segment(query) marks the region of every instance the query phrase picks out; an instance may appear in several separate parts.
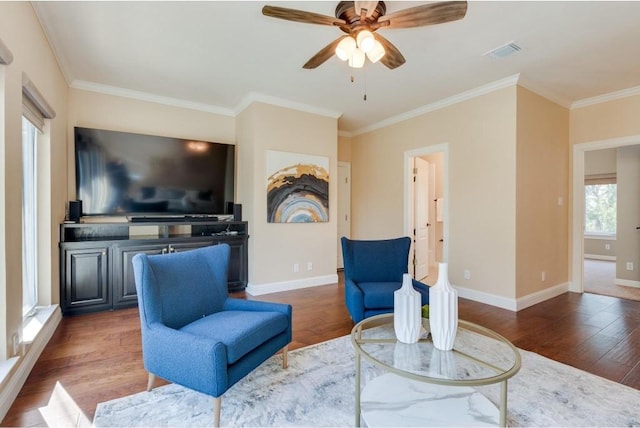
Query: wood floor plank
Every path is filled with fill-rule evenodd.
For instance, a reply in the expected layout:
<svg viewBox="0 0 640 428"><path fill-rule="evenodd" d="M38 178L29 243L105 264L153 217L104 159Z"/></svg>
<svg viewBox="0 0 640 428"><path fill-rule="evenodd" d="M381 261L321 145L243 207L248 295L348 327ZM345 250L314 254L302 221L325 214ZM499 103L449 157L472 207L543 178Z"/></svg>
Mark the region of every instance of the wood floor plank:
<svg viewBox="0 0 640 428"><path fill-rule="evenodd" d="M532 351L606 378L640 389L640 302L590 294L566 293L517 313L464 299L459 300L459 318L485 326L503 335L520 348ZM146 387L147 376L142 363L138 310L134 308L64 318L40 357L20 393L0 426L47 426L38 408L47 405L57 384L66 390L88 419L92 421L97 403L143 391ZM233 297L287 303L293 306L293 340L289 349L293 350L349 334L353 326L344 305L342 275L339 275L340 283L254 297L243 292L233 293ZM167 383L159 379L158 385Z"/></svg>

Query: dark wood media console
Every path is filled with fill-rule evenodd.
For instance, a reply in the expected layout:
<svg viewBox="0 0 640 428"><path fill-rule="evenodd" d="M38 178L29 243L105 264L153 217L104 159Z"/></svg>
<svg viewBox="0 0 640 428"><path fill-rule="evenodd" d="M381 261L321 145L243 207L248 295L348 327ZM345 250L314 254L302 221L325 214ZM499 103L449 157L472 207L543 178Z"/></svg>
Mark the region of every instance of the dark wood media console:
<svg viewBox="0 0 640 428"><path fill-rule="evenodd" d="M60 225L60 298L63 315L71 315L137 306L137 298L131 260L136 253L164 254L224 243L230 244L231 250L228 279L228 291L240 291L246 287L248 278L248 222L223 221L215 222L164 221L155 223L66 223Z"/></svg>

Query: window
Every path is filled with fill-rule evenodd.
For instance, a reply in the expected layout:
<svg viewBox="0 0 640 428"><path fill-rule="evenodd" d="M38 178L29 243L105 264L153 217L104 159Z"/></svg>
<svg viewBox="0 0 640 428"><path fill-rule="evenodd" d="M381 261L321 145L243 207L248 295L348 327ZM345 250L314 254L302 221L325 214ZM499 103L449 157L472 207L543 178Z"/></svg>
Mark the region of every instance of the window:
<svg viewBox="0 0 640 428"><path fill-rule="evenodd" d="M37 144L39 129L24 116L22 122L22 164L23 168L22 179L22 207L23 211L22 226L23 299L22 316L32 315L38 302L37 283L37 165Z"/></svg>
<svg viewBox="0 0 640 428"><path fill-rule="evenodd" d="M605 184L589 184L585 185L585 233L595 235L616 235L617 199L617 185L613 183Z"/></svg>

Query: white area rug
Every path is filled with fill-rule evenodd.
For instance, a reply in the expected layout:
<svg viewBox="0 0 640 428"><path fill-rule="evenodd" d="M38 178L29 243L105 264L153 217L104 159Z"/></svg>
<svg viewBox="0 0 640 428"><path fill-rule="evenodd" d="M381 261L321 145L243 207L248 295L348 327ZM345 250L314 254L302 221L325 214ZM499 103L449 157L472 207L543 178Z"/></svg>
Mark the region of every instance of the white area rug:
<svg viewBox="0 0 640 428"><path fill-rule="evenodd" d="M280 356L274 356L229 390L222 398L221 425L234 427L291 426L354 426L355 356L349 337L345 336L331 341L290 352L288 369L282 370ZM508 426L575 426L579 427L640 426L640 391L607 380L527 351L522 351L522 369L508 384ZM213 419L213 398L175 385L167 385L153 390L98 404L94 422L95 427L110 427L211 426ZM492 402L499 405L499 384L477 388ZM363 379L369 379L382 373L363 361Z"/></svg>

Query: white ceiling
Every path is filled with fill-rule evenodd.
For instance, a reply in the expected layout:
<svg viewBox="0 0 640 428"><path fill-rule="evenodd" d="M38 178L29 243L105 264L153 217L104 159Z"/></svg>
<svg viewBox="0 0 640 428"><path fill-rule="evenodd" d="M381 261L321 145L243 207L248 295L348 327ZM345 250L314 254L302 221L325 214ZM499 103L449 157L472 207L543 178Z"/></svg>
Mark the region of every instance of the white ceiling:
<svg viewBox="0 0 640 428"><path fill-rule="evenodd" d="M311 56L343 33L338 28L280 20L263 16L260 10L265 3L333 16L337 1L264 1L159 2L34 2L34 6L70 86L190 106L233 116L249 99L262 99L281 104L313 109L337 117L340 131L353 135L396 117L519 73L521 83L568 107L577 101L625 90L640 90L640 2L583 1L494 2L470 0L466 17L459 21L427 27L379 31L403 53L408 62L395 70L369 63L355 72L335 56L315 70L306 70L301 67ZM512 40L522 47L522 51L510 57L497 60L482 55ZM387 14L426 2L388 1Z"/></svg>

